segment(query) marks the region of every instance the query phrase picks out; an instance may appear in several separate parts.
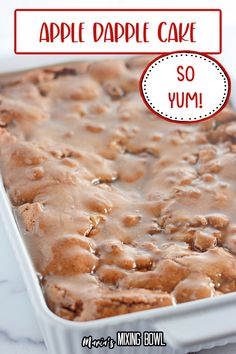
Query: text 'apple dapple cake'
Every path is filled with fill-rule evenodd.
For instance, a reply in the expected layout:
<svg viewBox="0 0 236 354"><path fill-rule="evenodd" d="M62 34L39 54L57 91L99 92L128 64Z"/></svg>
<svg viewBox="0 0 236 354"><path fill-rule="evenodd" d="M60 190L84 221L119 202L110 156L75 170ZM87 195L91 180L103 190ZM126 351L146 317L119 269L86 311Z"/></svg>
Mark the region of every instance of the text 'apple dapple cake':
<svg viewBox="0 0 236 354"><path fill-rule="evenodd" d="M213 119L196 124L175 124L161 120L148 111L141 99L138 87L140 75L151 58L147 56L124 60L108 60L93 62L73 63L2 76L0 80L0 165L5 186L22 229L24 238L37 272L41 274L41 283L47 303L51 310L63 318L78 321L91 320L210 297L219 296L225 293L236 291L236 113L228 106Z"/></svg>

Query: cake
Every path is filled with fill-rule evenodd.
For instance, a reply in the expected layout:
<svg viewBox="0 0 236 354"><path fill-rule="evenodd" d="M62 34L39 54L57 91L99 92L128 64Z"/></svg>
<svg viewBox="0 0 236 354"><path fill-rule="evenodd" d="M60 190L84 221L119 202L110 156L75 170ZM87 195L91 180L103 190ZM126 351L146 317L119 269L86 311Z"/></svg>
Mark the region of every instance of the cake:
<svg viewBox="0 0 236 354"><path fill-rule="evenodd" d="M214 118L197 124L177 124L164 121L151 113L143 103L139 93L139 77L150 60L150 55L123 60L107 60L72 63L30 70L25 72L2 75L0 79L0 167L5 187L11 201L13 210L42 287L48 307L57 315L72 321L85 321L177 304L205 298L219 296L236 290L236 114L229 105Z"/></svg>

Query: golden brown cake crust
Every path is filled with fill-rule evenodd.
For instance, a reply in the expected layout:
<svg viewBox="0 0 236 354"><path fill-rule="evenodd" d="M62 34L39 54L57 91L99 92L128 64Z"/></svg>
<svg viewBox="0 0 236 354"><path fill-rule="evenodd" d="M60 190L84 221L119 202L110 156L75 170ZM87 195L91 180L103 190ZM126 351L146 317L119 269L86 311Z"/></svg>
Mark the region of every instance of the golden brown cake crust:
<svg viewBox="0 0 236 354"><path fill-rule="evenodd" d="M0 80L0 166L6 188L23 230L24 238L37 271L42 274L42 286L48 305L56 314L70 320L83 321L175 304L236 291L236 167L236 113L228 106L215 118L203 123L192 125L175 124L163 121L152 115L143 104L138 91L139 76L151 58L147 56L124 60L110 60L94 62L73 63L2 76Z"/></svg>

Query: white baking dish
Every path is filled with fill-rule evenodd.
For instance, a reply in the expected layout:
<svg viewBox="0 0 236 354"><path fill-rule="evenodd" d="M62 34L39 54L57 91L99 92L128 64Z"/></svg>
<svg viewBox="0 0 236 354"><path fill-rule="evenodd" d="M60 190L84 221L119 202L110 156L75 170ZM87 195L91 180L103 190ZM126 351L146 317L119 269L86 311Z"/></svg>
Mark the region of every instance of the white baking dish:
<svg viewBox="0 0 236 354"><path fill-rule="evenodd" d="M116 331L120 330L125 331L152 331L159 330L164 331L166 341L168 345L165 347L116 347L112 349L113 353L124 353L128 351L135 353L139 351L147 353L156 352L166 354L181 354L228 343L236 341L236 293L227 294L216 298L200 300L175 306L145 311L93 321L85 322L74 322L65 320L53 314L48 308L46 304L33 266L14 218L9 200L4 188L2 181L0 181L0 200L1 220L9 237L21 270L41 331L50 354L70 354L107 352L111 349L101 348L86 349L81 347L81 341L82 337L91 335L95 338L108 337L116 338Z"/></svg>
<svg viewBox="0 0 236 354"><path fill-rule="evenodd" d="M92 335L94 339L110 337L116 339L116 331L163 331L167 347L116 347L112 349L112 353L133 353L140 352L145 353L182 354L229 343L236 342L236 293L227 294L216 298L200 300L175 306L145 311L88 322L74 322L65 320L52 313L47 306L35 271L16 222L13 215L11 205L0 177L0 219L10 240L21 270L42 334L50 354L106 353L111 350L107 348L100 348L86 349L81 346L82 337ZM232 90L231 100L236 109L236 91Z"/></svg>

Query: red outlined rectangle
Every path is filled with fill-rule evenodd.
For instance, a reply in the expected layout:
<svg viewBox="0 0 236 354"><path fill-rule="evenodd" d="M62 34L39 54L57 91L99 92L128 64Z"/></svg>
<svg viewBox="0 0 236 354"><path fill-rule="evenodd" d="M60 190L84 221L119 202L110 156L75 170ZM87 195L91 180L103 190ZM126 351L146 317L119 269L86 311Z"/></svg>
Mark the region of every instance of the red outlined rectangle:
<svg viewBox="0 0 236 354"><path fill-rule="evenodd" d="M219 9L16 9L14 12L14 53L24 55L30 54L34 54L38 55L43 54L57 55L61 54L65 55L70 54L74 55L77 54L85 55L92 54L153 54L166 54L171 51L136 51L138 52L130 51L100 51L87 51L83 52L79 51L32 51L20 51L17 47L17 14L20 12L41 12L45 11L50 12L66 12L70 11L75 12L99 12L116 11L139 12L144 12L148 11L157 12L186 12L184 11L193 12L218 12L219 16L219 49L216 51L198 51L204 54L222 54L222 11Z"/></svg>

